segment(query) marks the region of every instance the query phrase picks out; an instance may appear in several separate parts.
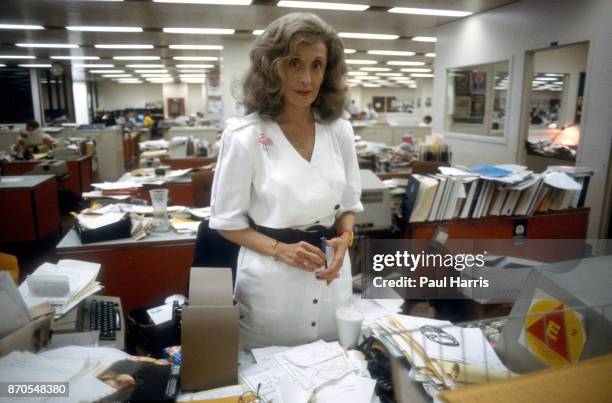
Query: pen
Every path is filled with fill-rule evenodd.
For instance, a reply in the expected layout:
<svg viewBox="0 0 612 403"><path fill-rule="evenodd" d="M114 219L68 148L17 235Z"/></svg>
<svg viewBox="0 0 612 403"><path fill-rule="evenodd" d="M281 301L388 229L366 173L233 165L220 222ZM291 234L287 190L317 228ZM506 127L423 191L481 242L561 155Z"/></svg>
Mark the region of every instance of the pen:
<svg viewBox="0 0 612 403"><path fill-rule="evenodd" d="M322 252L326 255L326 236L325 238L324 236L320 238L320 248ZM327 270L327 258L325 258L325 266L324 266Z"/></svg>

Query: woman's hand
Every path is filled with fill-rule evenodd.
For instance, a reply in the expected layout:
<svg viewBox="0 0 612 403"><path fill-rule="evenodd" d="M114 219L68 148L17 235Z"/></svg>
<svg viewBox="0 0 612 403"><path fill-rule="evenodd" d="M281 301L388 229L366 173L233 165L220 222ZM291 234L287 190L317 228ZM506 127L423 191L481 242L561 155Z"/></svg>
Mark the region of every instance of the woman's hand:
<svg viewBox="0 0 612 403"><path fill-rule="evenodd" d="M277 250L275 257L279 260L289 265L305 271L312 272L325 265L325 254L318 248L306 242L302 241L294 244L278 243L276 248Z"/></svg>
<svg viewBox="0 0 612 403"><path fill-rule="evenodd" d="M334 279L339 278L339 273L342 267L345 255L348 248L349 237L349 233L344 233L340 236L326 241L327 246L331 247L334 251L334 256L331 265L326 269L317 274L317 278L321 280L327 280L329 285Z"/></svg>

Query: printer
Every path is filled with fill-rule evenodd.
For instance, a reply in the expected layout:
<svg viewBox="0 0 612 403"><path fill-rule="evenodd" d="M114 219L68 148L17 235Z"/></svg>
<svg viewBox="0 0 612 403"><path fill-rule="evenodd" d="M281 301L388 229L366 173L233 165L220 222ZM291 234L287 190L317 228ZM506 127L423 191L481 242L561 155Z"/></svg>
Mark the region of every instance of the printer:
<svg viewBox="0 0 612 403"><path fill-rule="evenodd" d="M36 165L28 174L31 175L55 175L58 180L62 180L68 178L68 167L66 161L54 160L48 160Z"/></svg>
<svg viewBox="0 0 612 403"><path fill-rule="evenodd" d="M360 231L364 231L385 230L391 228L391 199L389 191L382 181L370 170L361 169L360 172L362 192L361 196L361 200L364 210L356 215L355 227Z"/></svg>

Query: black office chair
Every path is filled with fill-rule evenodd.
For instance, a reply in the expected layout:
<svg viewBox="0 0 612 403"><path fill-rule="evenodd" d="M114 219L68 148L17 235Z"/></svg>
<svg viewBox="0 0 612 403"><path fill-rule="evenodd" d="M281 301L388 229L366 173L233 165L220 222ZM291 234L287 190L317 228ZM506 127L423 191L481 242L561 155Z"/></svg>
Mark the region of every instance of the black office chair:
<svg viewBox="0 0 612 403"><path fill-rule="evenodd" d="M232 278L233 284L235 286L237 261L240 246L222 237L217 230L209 228L209 220L203 220L199 227L196 240L192 267L230 267L232 270Z"/></svg>

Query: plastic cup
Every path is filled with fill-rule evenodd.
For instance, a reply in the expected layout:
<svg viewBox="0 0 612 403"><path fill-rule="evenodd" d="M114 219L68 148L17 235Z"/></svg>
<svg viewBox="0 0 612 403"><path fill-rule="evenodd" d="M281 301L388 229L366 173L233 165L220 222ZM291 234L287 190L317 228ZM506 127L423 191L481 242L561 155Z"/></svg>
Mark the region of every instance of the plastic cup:
<svg viewBox="0 0 612 403"><path fill-rule="evenodd" d="M150 194L154 212L153 213L153 217L152 232L167 232L170 228L170 226L167 211L168 189L154 189L149 191Z"/></svg>
<svg viewBox="0 0 612 403"><path fill-rule="evenodd" d="M347 306L336 309L336 319L340 344L347 349L352 348L357 345L361 332L361 328L364 317L362 313L350 306Z"/></svg>

